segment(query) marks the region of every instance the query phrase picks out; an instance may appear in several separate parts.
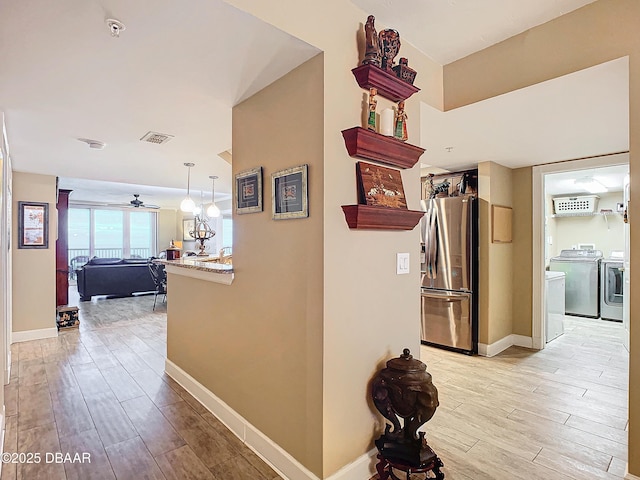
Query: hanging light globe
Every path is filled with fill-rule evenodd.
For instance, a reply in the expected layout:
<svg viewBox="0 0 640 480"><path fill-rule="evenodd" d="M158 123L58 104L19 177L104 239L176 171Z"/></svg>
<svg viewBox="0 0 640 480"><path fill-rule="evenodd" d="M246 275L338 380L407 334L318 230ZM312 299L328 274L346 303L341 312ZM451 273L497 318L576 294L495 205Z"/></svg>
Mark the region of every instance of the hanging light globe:
<svg viewBox="0 0 640 480"><path fill-rule="evenodd" d="M181 201L180 208L182 212L191 213L192 213L196 206L194 201L192 200L190 196L187 196L186 198Z"/></svg>

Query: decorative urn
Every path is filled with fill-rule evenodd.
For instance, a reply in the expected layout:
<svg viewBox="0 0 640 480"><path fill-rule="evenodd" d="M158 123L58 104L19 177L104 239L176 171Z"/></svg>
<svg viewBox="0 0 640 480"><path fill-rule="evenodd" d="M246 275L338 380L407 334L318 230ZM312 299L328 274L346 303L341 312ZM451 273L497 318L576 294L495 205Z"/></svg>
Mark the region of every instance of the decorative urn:
<svg viewBox="0 0 640 480"><path fill-rule="evenodd" d="M404 348L402 356L387 361L386 366L373 378L372 391L373 402L377 409L390 423L386 425L385 431L375 442L380 454L381 462L394 467L398 464L406 467L423 468L429 467L434 468L443 465L426 441L424 432L417 432L418 428L432 418L439 404L437 388L433 385L431 376L426 370L426 365L412 356L409 349ZM405 420L402 427L399 418Z"/></svg>

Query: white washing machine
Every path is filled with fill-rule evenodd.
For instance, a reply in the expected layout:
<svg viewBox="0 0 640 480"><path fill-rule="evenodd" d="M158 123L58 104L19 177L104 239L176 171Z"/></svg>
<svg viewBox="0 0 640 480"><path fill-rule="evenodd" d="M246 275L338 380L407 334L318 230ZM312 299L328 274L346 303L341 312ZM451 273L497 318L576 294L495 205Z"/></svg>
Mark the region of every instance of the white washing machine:
<svg viewBox="0 0 640 480"><path fill-rule="evenodd" d="M602 252L598 250L562 250L559 256L551 258L549 269L553 271L559 271L566 273L565 282L565 314L596 318L600 317L600 265L602 257Z"/></svg>
<svg viewBox="0 0 640 480"><path fill-rule="evenodd" d="M565 297L565 273L561 272L545 271L545 321L546 343L548 343L564 333Z"/></svg>
<svg viewBox="0 0 640 480"><path fill-rule="evenodd" d="M623 252L617 252L613 251L610 258L602 260L601 265L601 287L600 304L601 318L607 320L622 321L623 317L623 296L624 274L624 267Z"/></svg>

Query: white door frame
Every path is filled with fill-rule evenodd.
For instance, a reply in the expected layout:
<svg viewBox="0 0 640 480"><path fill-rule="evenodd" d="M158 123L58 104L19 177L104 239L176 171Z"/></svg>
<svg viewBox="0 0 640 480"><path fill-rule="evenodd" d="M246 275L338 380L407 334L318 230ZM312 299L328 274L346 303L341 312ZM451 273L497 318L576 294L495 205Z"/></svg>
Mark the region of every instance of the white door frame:
<svg viewBox="0 0 640 480"><path fill-rule="evenodd" d="M0 312L0 363L3 374L3 385L8 384L10 379L11 357L12 303L12 254L9 244L10 225L7 223L11 220L12 204L11 186L12 178L12 167L4 118L4 114L0 111L0 138L3 160L0 189L2 189L0 194L2 198L0 216L0 260L2 264L0 270L2 289L0 293L3 297L2 306L2 312Z"/></svg>
<svg viewBox="0 0 640 480"><path fill-rule="evenodd" d="M545 348L545 331L543 306L545 301L544 281L545 263L545 203L544 176L547 174L610 166L629 164L629 152L615 154L585 159L535 166L532 170L532 185L533 197L532 201L533 237L532 241L533 251L533 281L532 304L532 336L533 348L540 350Z"/></svg>

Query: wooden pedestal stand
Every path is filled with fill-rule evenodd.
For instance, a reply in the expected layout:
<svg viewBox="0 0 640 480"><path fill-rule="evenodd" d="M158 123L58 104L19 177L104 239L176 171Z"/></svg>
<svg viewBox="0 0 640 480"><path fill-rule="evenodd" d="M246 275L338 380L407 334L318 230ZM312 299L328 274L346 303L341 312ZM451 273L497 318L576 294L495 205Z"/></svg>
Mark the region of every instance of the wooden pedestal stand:
<svg viewBox="0 0 640 480"><path fill-rule="evenodd" d="M445 480L445 474L439 470L444 466L439 457L432 451L434 458L430 461L418 466L414 466L386 459L381 453L376 456L380 460L376 465L376 469L380 480L385 480L389 479L396 480L404 480L394 474L394 470L399 470L406 473L406 480L410 480L411 476L417 474L425 474L424 479L428 479L433 478L439 480ZM429 476L430 472L434 474L434 477Z"/></svg>

